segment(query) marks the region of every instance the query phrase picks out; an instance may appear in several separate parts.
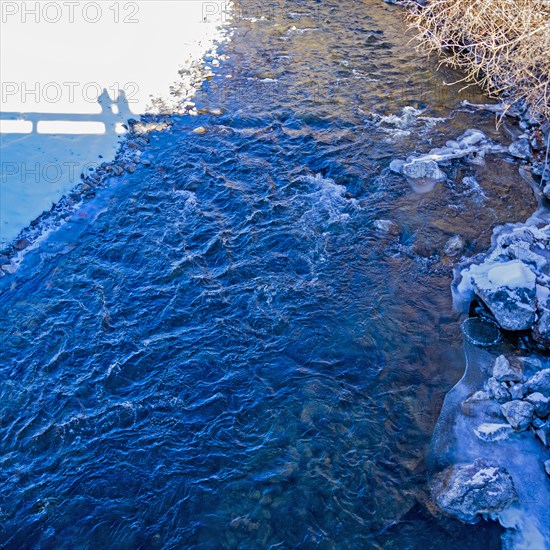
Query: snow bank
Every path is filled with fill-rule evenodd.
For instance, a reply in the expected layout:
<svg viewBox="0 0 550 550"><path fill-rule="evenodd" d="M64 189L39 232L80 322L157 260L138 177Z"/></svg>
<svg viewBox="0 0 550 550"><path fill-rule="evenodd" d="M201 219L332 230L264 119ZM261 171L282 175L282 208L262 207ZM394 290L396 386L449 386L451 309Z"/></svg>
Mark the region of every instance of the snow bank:
<svg viewBox="0 0 550 550"><path fill-rule="evenodd" d="M157 0L130 2L1 2L0 63L2 70L0 137L1 170L0 179L0 243L4 244L14 239L22 228L79 182L81 173L86 174L98 164L113 158L124 130L122 124L130 118L159 108L158 98L164 98L162 104L171 107L180 99L170 95L171 85L182 80L178 72L203 58L223 35L222 25L227 19L228 2L187 0L178 2ZM187 89L188 96L196 90Z"/></svg>

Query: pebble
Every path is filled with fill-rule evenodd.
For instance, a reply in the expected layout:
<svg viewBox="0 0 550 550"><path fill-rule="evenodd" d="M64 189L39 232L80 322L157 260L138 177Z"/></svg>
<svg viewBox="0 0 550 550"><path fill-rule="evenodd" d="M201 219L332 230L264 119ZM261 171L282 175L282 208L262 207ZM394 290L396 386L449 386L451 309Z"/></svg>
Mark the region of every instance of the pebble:
<svg viewBox="0 0 550 550"><path fill-rule="evenodd" d="M193 130L193 133L198 134L205 134L207 131L206 127L200 126Z"/></svg>

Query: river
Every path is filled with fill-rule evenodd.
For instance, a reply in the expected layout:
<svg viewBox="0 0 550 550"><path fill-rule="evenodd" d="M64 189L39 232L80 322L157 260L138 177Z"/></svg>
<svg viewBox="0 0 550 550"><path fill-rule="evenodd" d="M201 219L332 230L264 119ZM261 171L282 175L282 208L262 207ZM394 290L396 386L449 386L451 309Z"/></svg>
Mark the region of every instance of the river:
<svg viewBox="0 0 550 550"><path fill-rule="evenodd" d="M227 57L195 98L200 116L177 116L170 131L154 134L144 156L152 163L106 188L28 255L16 274L0 279L1 383L0 541L8 548L500 548L500 527L483 522L472 528L427 512L425 459L444 396L465 371L459 315L453 312L450 288L454 260L442 252L450 236L462 235L469 255L486 249L495 223L525 220L537 205L531 190L513 163L495 155L475 164L457 160L448 167L449 180L428 193L417 194L402 177L387 170L391 160L442 145L474 127L507 145L514 128L496 129L493 114L462 109L461 101L488 102L479 90L444 85L461 77L415 50L400 9L375 0L275 1L270 8L244 0L236 5L233 38L222 50ZM379 219L392 220L396 229L385 233L375 224Z"/></svg>

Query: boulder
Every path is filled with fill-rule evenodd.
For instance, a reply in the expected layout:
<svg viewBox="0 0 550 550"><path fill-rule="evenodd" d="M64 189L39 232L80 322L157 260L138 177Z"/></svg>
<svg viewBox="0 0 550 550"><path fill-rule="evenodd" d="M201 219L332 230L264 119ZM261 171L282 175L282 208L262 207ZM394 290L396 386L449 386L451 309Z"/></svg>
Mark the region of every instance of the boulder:
<svg viewBox="0 0 550 550"><path fill-rule="evenodd" d="M525 384L526 388L532 393L540 393L547 397L550 397L550 368L546 368L534 374Z"/></svg>
<svg viewBox="0 0 550 550"><path fill-rule="evenodd" d="M505 403L501 405L501 412L506 419L513 428L519 431L523 431L528 429L531 423L535 409L533 404L526 401L514 400Z"/></svg>
<svg viewBox="0 0 550 550"><path fill-rule="evenodd" d="M473 283L474 291L488 307L501 327L506 330L515 331L530 329L534 324L536 319L535 306L535 286L536 276L521 260L512 260L505 262L499 263L474 276Z"/></svg>
<svg viewBox="0 0 550 550"><path fill-rule="evenodd" d="M523 382L523 373L521 365L515 360L512 364L504 355L500 355L495 361L493 369L493 377L499 382Z"/></svg>
<svg viewBox="0 0 550 550"><path fill-rule="evenodd" d="M505 469L484 459L478 459L472 464L451 466L435 477L431 485L432 497L441 510L466 522L475 522L480 515L497 513L502 511L515 501L518 497L512 478Z"/></svg>
<svg viewBox="0 0 550 550"><path fill-rule="evenodd" d="M536 392L528 395L525 400L533 405L535 409L535 414L540 418L544 418L550 415L550 398L546 397L540 392Z"/></svg>

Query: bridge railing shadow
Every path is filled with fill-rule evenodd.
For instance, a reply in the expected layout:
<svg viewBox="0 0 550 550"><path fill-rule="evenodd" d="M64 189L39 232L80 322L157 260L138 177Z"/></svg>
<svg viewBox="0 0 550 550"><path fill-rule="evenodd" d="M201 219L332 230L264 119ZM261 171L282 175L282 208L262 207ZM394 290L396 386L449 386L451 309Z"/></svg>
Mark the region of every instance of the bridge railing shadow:
<svg viewBox="0 0 550 550"><path fill-rule="evenodd" d="M8 121L25 122L31 124L30 130L0 130L1 134L55 134L60 132L51 124L52 130L44 130L38 127L43 123L77 123L64 128L60 133L67 134L73 134L92 133L97 134L116 133L121 124L136 115L130 109L127 97L124 91L120 90L116 100L112 100L105 88L96 101L101 107L100 113L81 114L67 113L16 112L0 111L0 121ZM102 127L103 131L83 132L86 123L95 123L94 128ZM74 130L70 130L71 126Z"/></svg>

